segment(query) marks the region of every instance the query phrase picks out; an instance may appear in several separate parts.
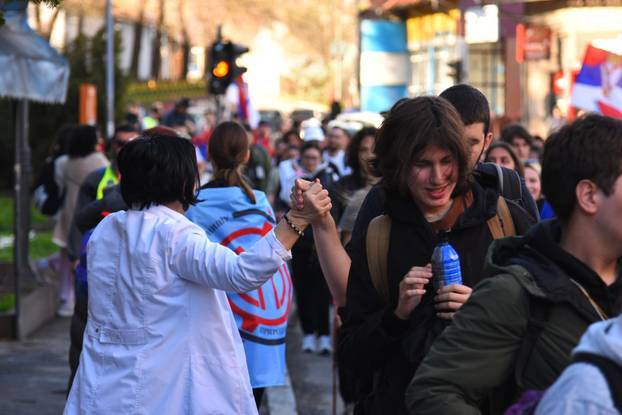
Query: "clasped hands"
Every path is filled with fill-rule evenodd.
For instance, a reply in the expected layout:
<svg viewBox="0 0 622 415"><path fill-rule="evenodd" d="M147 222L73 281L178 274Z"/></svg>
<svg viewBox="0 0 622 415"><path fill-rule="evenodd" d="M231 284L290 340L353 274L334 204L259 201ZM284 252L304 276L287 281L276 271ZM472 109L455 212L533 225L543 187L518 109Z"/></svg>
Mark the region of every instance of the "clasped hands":
<svg viewBox="0 0 622 415"><path fill-rule="evenodd" d="M313 223L330 212L332 205L328 191L324 189L319 180L312 182L306 181L301 179L297 179L290 196L292 200L292 208L288 213L288 217L292 220L304 226ZM293 203L294 199L294 189L301 189L296 194L296 199L297 203Z"/></svg>

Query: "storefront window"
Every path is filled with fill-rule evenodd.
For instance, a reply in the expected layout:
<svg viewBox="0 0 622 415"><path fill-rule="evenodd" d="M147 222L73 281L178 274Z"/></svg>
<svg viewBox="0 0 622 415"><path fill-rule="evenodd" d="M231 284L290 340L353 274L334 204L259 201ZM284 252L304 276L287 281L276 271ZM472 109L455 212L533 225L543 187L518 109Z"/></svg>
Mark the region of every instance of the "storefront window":
<svg viewBox="0 0 622 415"><path fill-rule="evenodd" d="M468 65L468 83L481 90L486 96L490 103L491 111L497 115L502 115L505 111L505 70L502 46L498 43L487 43L485 44L473 44L469 46Z"/></svg>
<svg viewBox="0 0 622 415"><path fill-rule="evenodd" d="M455 54L455 47L451 44L447 45L431 46L413 51L412 50L410 59L411 63L411 80L409 88L409 92L411 96L429 95L438 95L445 89L453 85L454 82L450 74L451 69L448 64L452 61Z"/></svg>

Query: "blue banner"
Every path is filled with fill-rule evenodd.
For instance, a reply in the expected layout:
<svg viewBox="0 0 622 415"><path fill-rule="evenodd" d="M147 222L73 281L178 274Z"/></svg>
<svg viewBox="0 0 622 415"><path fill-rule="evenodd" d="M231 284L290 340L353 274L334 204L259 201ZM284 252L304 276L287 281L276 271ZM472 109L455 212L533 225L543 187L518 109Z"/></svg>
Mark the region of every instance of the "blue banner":
<svg viewBox="0 0 622 415"><path fill-rule="evenodd" d="M285 357L285 340L287 328L287 322L292 296L292 283L287 265L285 263L263 286L246 294L228 293L229 302L237 323L244 345L251 382L253 388L281 385L285 383L286 364ZM228 247L238 254L249 248L275 226L274 214L263 192L255 191L256 204L252 204L246 195L237 187L203 188L198 195L199 203L188 210L187 217L204 229L209 239Z"/></svg>

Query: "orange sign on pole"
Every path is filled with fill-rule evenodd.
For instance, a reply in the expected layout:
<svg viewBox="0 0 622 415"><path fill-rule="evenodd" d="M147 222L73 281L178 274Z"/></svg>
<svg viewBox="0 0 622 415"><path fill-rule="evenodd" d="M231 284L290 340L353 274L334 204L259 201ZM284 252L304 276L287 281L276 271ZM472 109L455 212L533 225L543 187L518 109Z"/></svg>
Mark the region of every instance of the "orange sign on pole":
<svg viewBox="0 0 622 415"><path fill-rule="evenodd" d="M79 120L80 124L96 125L97 121L97 90L95 84L80 84L80 113Z"/></svg>

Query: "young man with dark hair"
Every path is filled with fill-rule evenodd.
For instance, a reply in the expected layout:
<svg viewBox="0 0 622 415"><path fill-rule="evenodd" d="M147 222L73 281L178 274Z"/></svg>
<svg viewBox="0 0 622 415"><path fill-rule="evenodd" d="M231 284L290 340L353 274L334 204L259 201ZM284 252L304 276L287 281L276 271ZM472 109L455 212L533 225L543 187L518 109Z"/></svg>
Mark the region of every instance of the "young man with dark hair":
<svg viewBox="0 0 622 415"><path fill-rule="evenodd" d="M488 409L491 414L502 413L523 390L545 390L570 362L570 354L589 324L613 317L620 313L622 288L618 265L622 252L622 223L619 219L622 202L622 121L594 114L580 119L554 133L546 143L543 159L542 186L548 200L559 219L538 224L522 237L508 238L494 242L489 252L485 272L488 277L476 287L469 300L456 315L452 323L435 342L417 372L406 394L406 404L411 414L453 413L474 414Z"/></svg>
<svg viewBox="0 0 622 415"><path fill-rule="evenodd" d="M465 84L459 84L451 87L443 91L440 95L440 97L447 99L458 111L465 126L465 132L468 144L471 150L470 164L475 167L479 161L491 142L493 137L490 131L490 111L488 102L485 96L477 89Z"/></svg>

